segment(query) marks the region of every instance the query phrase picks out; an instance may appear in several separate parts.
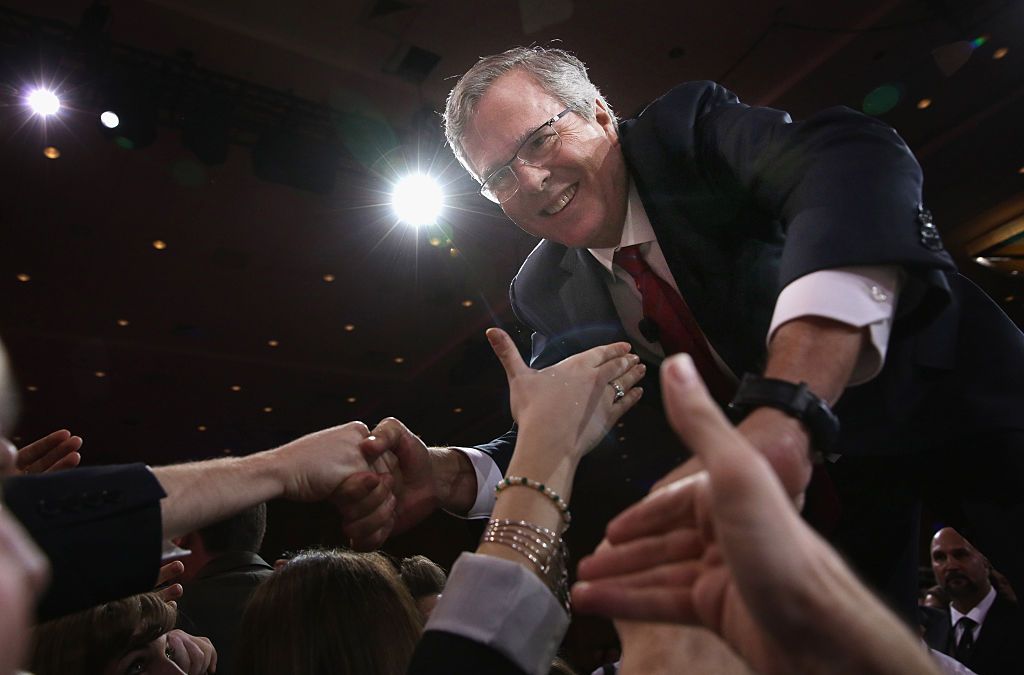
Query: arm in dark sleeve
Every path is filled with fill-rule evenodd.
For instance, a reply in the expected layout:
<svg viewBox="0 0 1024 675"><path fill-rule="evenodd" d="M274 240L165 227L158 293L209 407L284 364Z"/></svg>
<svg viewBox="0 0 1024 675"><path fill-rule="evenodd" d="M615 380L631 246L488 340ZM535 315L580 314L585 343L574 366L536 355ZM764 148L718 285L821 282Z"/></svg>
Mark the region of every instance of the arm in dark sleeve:
<svg viewBox="0 0 1024 675"><path fill-rule="evenodd" d="M133 465L75 469L55 473L12 477L4 482L4 501L47 556L52 566L52 583L39 605L38 618L43 621L122 597L151 590L157 578L161 556L162 535L160 501L166 494L152 473L143 463Z"/></svg>

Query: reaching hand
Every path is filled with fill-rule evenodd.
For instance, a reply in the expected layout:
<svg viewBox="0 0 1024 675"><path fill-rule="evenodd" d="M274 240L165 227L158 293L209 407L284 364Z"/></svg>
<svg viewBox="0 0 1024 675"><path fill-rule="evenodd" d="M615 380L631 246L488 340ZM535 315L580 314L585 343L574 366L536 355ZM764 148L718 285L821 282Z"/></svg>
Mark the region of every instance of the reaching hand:
<svg viewBox="0 0 1024 675"><path fill-rule="evenodd" d="M172 604L183 595L183 588L181 584L173 581L179 578L184 573L185 569L184 565L181 561L175 560L160 567L157 581L155 586L155 590L161 599L165 602Z"/></svg>
<svg viewBox="0 0 1024 675"><path fill-rule="evenodd" d="M79 452L83 442L82 438L78 436L72 436L68 430L58 430L20 449L17 453L17 469L22 472L32 474L54 471L75 467L81 462L81 456Z"/></svg>
<svg viewBox="0 0 1024 675"><path fill-rule="evenodd" d="M510 403L513 416L520 428L520 434L539 431L544 433L552 448L563 449L578 458L593 448L617 420L639 400L643 392L636 384L642 379L645 369L638 356L629 353L630 345L624 342L596 347L568 358L538 372L524 362L511 338L503 330L492 328L487 331L487 336L507 375L510 391ZM617 400L613 383L617 383L626 394Z"/></svg>
<svg viewBox="0 0 1024 675"><path fill-rule="evenodd" d="M279 459L280 470L284 488L283 498L300 501L318 501L332 497L341 483L354 474L367 471L370 467L359 447L360 442L370 434L366 425L360 422L351 422L346 424L309 434L271 451L272 455Z"/></svg>
<svg viewBox="0 0 1024 675"><path fill-rule="evenodd" d="M177 629L166 633L166 652L169 658L187 675L205 675L216 672L217 658L216 651L209 638L194 636Z"/></svg>
<svg viewBox="0 0 1024 675"><path fill-rule="evenodd" d="M758 672L886 672L933 672L908 631L864 589L824 541L802 522L768 462L724 417L708 396L687 356L668 358L661 370L667 416L673 427L707 469L662 487L614 519L607 528L608 545L579 563L579 583L572 594L578 609L620 618L697 624L716 632ZM884 654L896 668L884 668L885 660L871 661L875 654Z"/></svg>

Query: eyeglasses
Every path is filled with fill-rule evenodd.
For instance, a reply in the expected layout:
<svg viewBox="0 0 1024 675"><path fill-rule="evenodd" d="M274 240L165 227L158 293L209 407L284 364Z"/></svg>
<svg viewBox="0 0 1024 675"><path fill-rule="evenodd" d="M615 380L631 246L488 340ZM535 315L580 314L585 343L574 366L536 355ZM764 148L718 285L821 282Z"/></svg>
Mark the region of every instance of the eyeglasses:
<svg viewBox="0 0 1024 675"><path fill-rule="evenodd" d="M519 180L511 165L517 160L525 165L539 166L557 153L561 145L561 138L553 125L572 110L567 108L548 120L534 131L519 147L513 158L484 179L480 188L480 193L493 202L500 204L505 203L515 195L519 188Z"/></svg>

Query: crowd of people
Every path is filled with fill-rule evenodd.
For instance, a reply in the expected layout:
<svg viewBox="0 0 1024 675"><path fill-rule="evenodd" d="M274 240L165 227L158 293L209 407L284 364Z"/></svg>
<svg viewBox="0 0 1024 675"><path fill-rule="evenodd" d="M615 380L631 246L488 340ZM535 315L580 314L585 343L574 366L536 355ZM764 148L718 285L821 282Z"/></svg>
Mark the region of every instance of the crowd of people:
<svg viewBox="0 0 1024 675"><path fill-rule="evenodd" d="M475 448L429 447L398 419L386 418L372 429L355 420L252 455L150 468L142 464L80 468L82 440L62 430L18 450L5 441L0 457L3 505L0 511L0 674L279 673L572 673L558 652L574 613L614 619L622 655L597 673L1013 673L1024 625L1013 588L1021 581L1021 494L1006 470L1022 463L1021 390L1024 337L981 292L956 273L921 197L921 175L914 157L890 127L843 108L796 123L780 111L748 107L716 83L687 83L651 104L636 120L619 121L576 57L556 49L529 48L482 58L452 90L445 116L449 144L482 191L521 227L544 238L512 284L513 308L535 332L529 365L505 331L491 328L486 335L507 376L514 429ZM585 459L627 412L653 407L665 432L645 458L646 481L606 496L619 515L598 524L599 541L571 540L595 515L573 506L575 488L584 489ZM261 557L268 500L335 503L352 546ZM448 573L422 556L397 561L377 550L393 534L410 528L437 509L488 520L476 551L462 553ZM908 477L916 460L963 469L952 482L971 509L955 510L975 544L950 526L936 531L929 550L936 587L921 594L916 553L923 494ZM15 384L0 351L0 431L14 424Z"/></svg>

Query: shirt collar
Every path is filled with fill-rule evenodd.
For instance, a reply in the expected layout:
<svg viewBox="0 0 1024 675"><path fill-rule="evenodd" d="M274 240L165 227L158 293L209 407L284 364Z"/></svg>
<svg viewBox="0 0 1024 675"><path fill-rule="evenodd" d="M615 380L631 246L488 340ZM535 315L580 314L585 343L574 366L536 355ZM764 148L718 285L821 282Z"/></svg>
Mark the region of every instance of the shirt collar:
<svg viewBox="0 0 1024 675"><path fill-rule="evenodd" d="M655 241L655 234L633 181L630 180L626 214L620 242L617 246L610 248L595 248L587 249L610 274L614 275L612 265L615 252L623 247L638 244L645 244Z"/></svg>
<svg viewBox="0 0 1024 675"><path fill-rule="evenodd" d="M996 598L996 592L994 587L990 587L989 591L983 599L974 607L965 614L962 614L950 604L950 614L951 624L955 627L961 618L965 616L973 620L979 627L983 624L986 616L994 602Z"/></svg>

